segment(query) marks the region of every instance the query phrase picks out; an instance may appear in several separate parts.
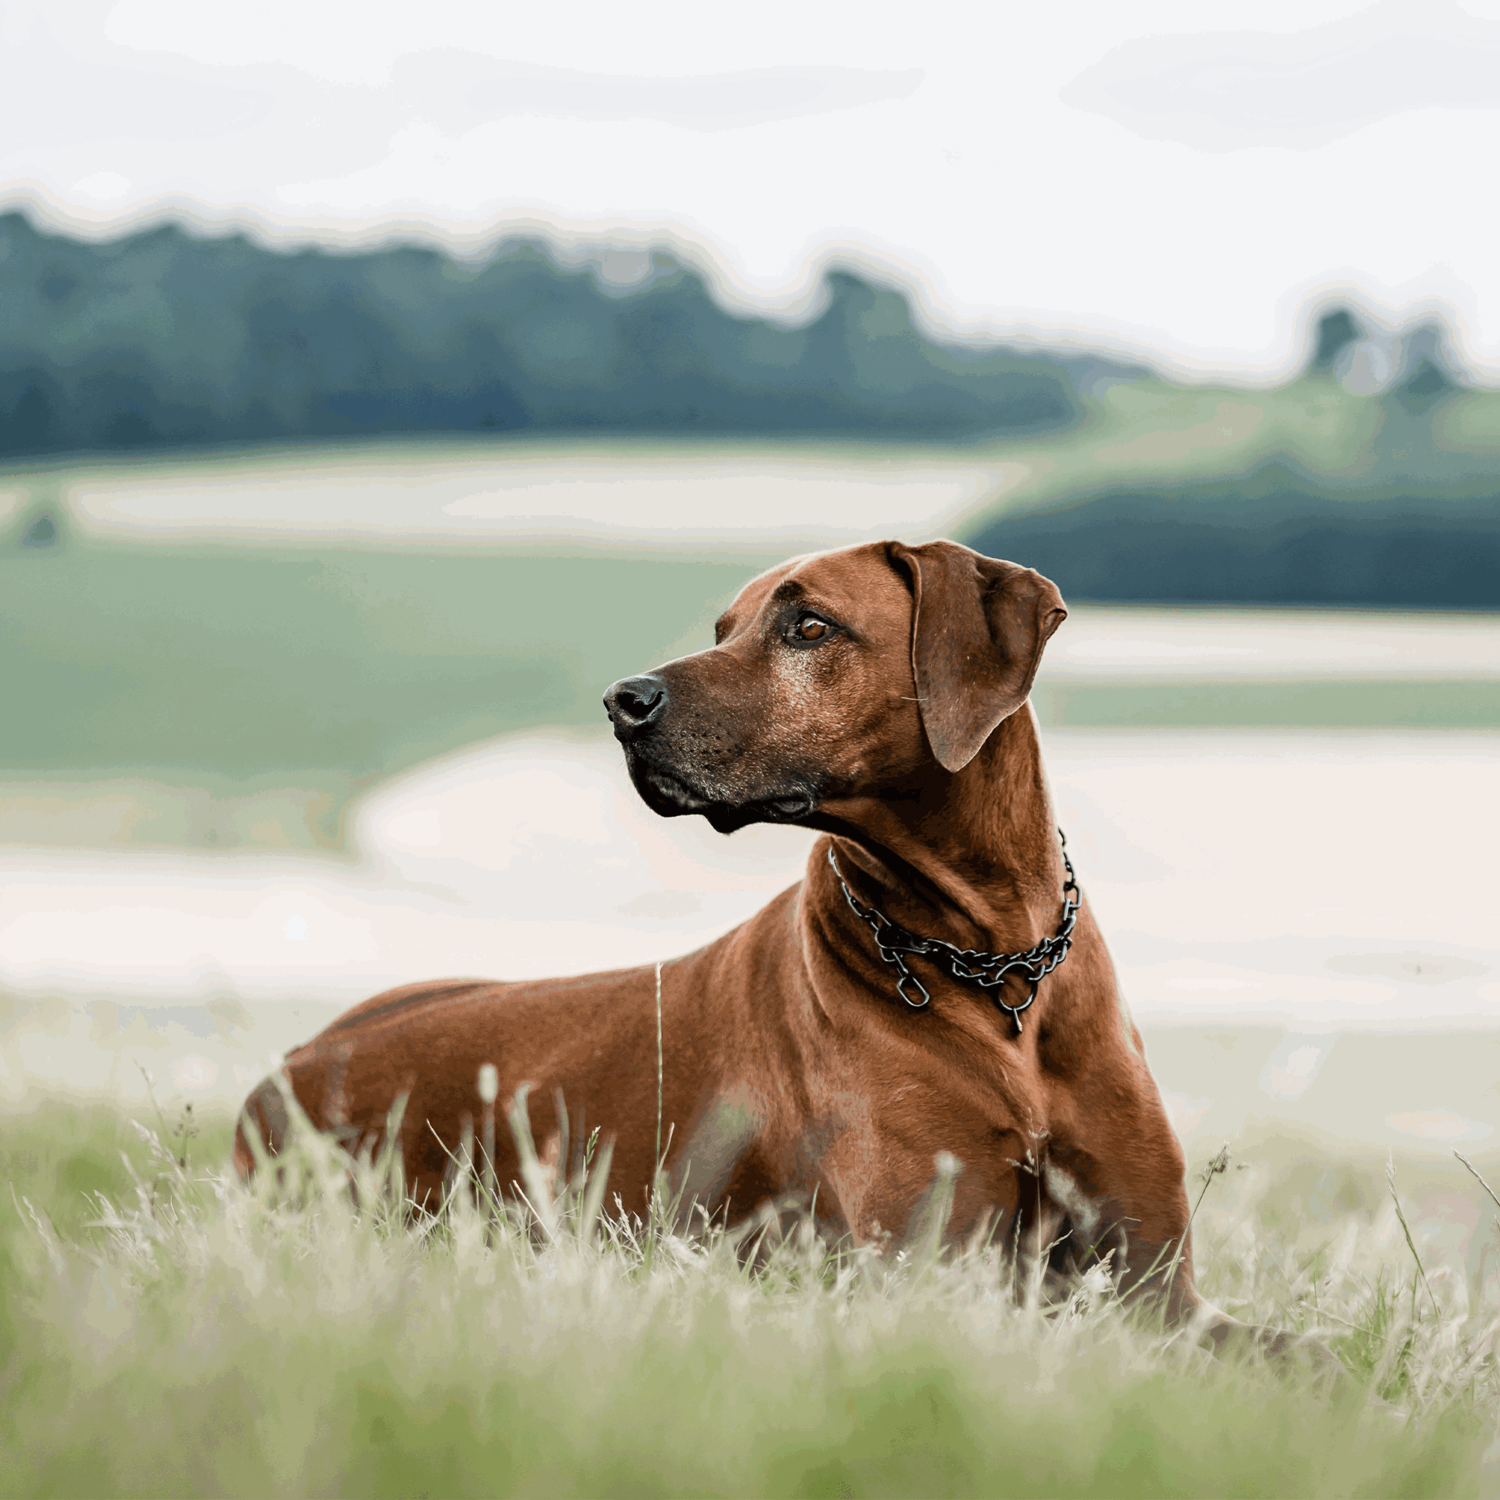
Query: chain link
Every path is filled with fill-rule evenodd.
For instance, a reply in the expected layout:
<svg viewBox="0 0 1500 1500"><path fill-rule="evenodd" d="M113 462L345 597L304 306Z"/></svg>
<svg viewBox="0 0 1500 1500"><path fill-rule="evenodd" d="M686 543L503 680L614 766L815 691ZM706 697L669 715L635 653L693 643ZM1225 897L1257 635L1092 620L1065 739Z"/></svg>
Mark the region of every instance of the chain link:
<svg viewBox="0 0 1500 1500"><path fill-rule="evenodd" d="M938 939L919 936L890 921L882 912L857 900L845 880L830 843L827 857L853 913L871 927L880 957L897 970L896 994L913 1010L927 1009L932 996L906 962L906 956L922 957L956 979L972 983L991 994L996 1006L1010 1015L1019 1036L1022 1031L1021 1014L1035 1001L1040 981L1063 961L1070 947L1081 899L1073 868L1066 852L1066 838L1059 828L1065 871L1063 916L1057 933L1023 952L1004 954L961 948ZM1027 997L1014 1006L1002 998L1005 982L1014 976L1028 985Z"/></svg>

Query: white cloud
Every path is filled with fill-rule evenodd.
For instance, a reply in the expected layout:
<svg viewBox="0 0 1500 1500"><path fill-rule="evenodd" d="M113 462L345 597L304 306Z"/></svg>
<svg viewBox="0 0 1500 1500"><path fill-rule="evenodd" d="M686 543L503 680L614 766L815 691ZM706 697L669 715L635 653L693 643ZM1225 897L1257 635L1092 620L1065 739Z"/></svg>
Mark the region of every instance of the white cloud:
<svg viewBox="0 0 1500 1500"><path fill-rule="evenodd" d="M1150 139L1177 141L1198 150L1225 151L1260 146L1313 150L1381 119L1423 108L1500 109L1500 24L1479 20L1448 0L1385 0L1357 14L1292 34L1246 30L1131 38L1071 82L1061 94L1067 104L1107 116Z"/></svg>
<svg viewBox="0 0 1500 1500"><path fill-rule="evenodd" d="M925 318L943 329L1102 345L1179 370L1281 378L1304 356L1302 315L1316 296L1354 293L1391 316L1435 308L1454 320L1464 354L1500 373L1500 281L1490 196L1475 188L1500 150L1497 5L1367 6L1352 0L1265 0L1254 7L1204 7L1177 0L1020 9L949 0L927 8L769 3L749 12L668 3L649 12L607 3L532 8L270 0L254 8L127 0L109 10L79 7L65 27L47 10L21 28L0 107L0 181L90 225L134 220L166 205L212 222L247 221L274 238L366 238L392 228L470 243L542 228L575 240L678 243L707 264L721 295L739 305L805 311L820 262L841 254L910 280ZM129 182L113 197L88 190L106 170Z"/></svg>
<svg viewBox="0 0 1500 1500"><path fill-rule="evenodd" d="M117 201L126 197L130 193L131 181L118 172L101 171L79 180L72 185L72 191L84 198L107 202Z"/></svg>

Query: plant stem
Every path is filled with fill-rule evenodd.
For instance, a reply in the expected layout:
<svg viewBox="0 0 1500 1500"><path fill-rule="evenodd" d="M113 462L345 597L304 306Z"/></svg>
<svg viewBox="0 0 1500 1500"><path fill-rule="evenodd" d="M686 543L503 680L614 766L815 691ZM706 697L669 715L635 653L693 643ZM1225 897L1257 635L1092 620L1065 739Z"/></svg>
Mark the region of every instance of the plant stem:
<svg viewBox="0 0 1500 1500"><path fill-rule="evenodd" d="M1453 1154L1470 1172L1479 1182L1496 1206L1500 1208L1500 1198L1469 1160L1455 1148Z"/></svg>
<svg viewBox="0 0 1500 1500"><path fill-rule="evenodd" d="M1427 1279L1416 1247L1402 1209L1395 1185L1395 1172L1393 1156L1388 1153L1387 1179L1397 1216L1414 1260L1423 1285L1433 1306L1435 1315L1441 1321L1441 1314ZM1413 1317L1415 1314L1415 1286L1413 1292Z"/></svg>

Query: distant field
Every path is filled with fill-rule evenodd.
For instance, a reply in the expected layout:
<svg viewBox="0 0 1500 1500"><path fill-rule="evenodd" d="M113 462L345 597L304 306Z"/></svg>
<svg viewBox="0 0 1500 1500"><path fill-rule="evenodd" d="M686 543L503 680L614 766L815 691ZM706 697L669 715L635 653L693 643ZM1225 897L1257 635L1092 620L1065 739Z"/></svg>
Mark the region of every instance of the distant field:
<svg viewBox="0 0 1500 1500"><path fill-rule="evenodd" d="M319 771L318 782L383 774L455 746L537 724L589 724L600 720L599 695L614 678L710 643L712 617L772 555L725 560L354 551L115 545L76 539L45 551L13 549L0 554L0 645L9 709L0 728L0 769L157 772L192 769L238 780ZM1074 679L1040 694L1043 715L1066 724L1418 724L1480 727L1500 724L1500 698L1495 680L1327 683L1214 681L1205 673L1195 681L1153 686Z"/></svg>
<svg viewBox="0 0 1500 1500"><path fill-rule="evenodd" d="M681 641L704 645L714 612L755 571L754 564L513 556L414 556L392 553L110 546L74 540L43 552L15 549L0 554L0 653L8 707L0 726L0 774L142 774L169 782L200 782L221 798L292 787L326 797L325 837L335 838L337 808L356 785L457 746L532 725L592 723L603 718L598 698L610 681L654 663Z"/></svg>
<svg viewBox="0 0 1500 1500"><path fill-rule="evenodd" d="M9 519L0 518L0 663L8 710L0 721L0 781L46 783L58 828L90 823L59 784L143 781L175 791L134 795L128 817L143 842L337 846L343 809L361 787L444 751L530 726L599 724L601 691L616 677L708 643L712 617L748 577L798 547L870 533L923 536L989 496L1023 507L1052 494L1062 472L1186 473L1250 459L1274 426L1277 441L1333 442L1357 400L1333 385L1308 406L1270 392L1261 418L1210 431L1206 393L1163 395L1154 405L1134 386L1106 391L1098 426L1067 445L932 446L513 445L499 470L494 449L404 445L51 464L11 473ZM1051 660L1086 619L1080 611L1045 666L1035 699L1044 723L1057 726L1495 727L1500 724L1500 668L1410 672L1394 657L1387 670L1305 676L1292 656L1252 680L1221 652L1165 680L1151 660L1054 673ZM1178 443L1146 442L1185 423Z"/></svg>

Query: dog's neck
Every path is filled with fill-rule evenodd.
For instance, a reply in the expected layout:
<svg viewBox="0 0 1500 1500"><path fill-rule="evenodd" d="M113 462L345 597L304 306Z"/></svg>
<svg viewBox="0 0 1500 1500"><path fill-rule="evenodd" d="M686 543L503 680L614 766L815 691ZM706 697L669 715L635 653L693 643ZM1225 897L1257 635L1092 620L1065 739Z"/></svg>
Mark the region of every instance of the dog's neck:
<svg viewBox="0 0 1500 1500"><path fill-rule="evenodd" d="M927 936L990 951L1018 951L1055 933L1062 908L1063 871L1060 848L1041 760L1036 723L1028 702L999 725L972 761L955 774L936 767L859 805L855 818L830 830L844 835L838 854L847 855L862 893L896 923Z"/></svg>

